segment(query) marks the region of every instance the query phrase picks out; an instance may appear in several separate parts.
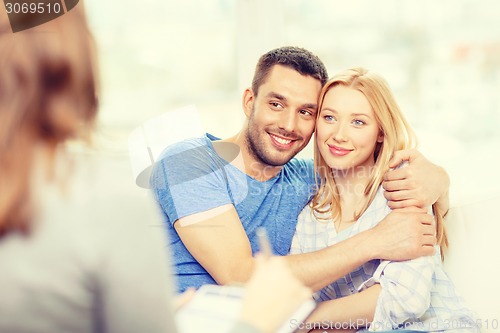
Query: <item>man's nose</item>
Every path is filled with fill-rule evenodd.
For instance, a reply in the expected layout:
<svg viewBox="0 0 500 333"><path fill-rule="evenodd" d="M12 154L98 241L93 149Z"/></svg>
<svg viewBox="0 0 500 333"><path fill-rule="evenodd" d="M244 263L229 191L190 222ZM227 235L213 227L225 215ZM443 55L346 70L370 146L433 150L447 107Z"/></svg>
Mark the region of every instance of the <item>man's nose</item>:
<svg viewBox="0 0 500 333"><path fill-rule="evenodd" d="M296 128L298 116L296 112L289 110L287 110L280 115L279 123L278 124L279 128L289 132L294 132Z"/></svg>

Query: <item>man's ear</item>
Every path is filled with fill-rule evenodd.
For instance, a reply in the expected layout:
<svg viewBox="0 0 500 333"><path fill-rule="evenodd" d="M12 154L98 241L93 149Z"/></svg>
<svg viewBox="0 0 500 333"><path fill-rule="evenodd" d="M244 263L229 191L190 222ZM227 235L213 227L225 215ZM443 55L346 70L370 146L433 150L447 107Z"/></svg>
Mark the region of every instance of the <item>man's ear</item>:
<svg viewBox="0 0 500 333"><path fill-rule="evenodd" d="M249 118L252 112L254 102L255 98L253 91L251 88L247 88L244 92L243 97L242 104L244 112L247 118Z"/></svg>

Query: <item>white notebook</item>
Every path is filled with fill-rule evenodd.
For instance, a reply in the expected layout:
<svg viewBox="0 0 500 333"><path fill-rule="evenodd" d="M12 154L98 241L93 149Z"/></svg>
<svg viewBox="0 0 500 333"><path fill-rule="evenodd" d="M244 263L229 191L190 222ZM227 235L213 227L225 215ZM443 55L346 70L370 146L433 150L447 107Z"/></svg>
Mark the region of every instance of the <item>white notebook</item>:
<svg viewBox="0 0 500 333"><path fill-rule="evenodd" d="M177 312L176 319L179 333L215 332L220 333L229 332L239 319L241 311L244 292L244 288L236 286L205 285L200 287L191 300ZM310 299L302 304L288 320L287 319L276 333L292 333L297 327L297 323L303 322L316 306L314 300Z"/></svg>

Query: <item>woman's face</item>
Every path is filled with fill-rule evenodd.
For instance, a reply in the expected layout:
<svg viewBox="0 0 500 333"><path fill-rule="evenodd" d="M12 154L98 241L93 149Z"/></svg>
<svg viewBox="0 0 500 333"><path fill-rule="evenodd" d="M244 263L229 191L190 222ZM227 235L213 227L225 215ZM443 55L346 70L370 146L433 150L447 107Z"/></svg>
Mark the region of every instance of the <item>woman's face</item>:
<svg viewBox="0 0 500 333"><path fill-rule="evenodd" d="M377 142L383 142L383 136L380 130L373 111L366 97L360 91L341 85L333 86L326 94L316 125L316 140L319 150L327 165L333 169L345 171L352 169L358 171L366 171L369 175L369 168L374 165L374 153Z"/></svg>

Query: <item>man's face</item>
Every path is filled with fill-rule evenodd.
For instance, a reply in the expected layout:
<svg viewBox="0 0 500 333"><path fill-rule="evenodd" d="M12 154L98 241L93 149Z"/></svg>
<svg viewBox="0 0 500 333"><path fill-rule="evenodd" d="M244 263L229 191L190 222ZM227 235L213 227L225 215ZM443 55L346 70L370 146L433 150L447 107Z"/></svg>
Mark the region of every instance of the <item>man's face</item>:
<svg viewBox="0 0 500 333"><path fill-rule="evenodd" d="M321 88L321 82L310 76L304 76L290 68L279 65L275 65L271 70L265 82L259 88L257 97L250 89L245 92L244 101L245 112L248 118L248 124L246 136L249 151L258 162L272 166L283 166L307 145L314 131L317 109L317 102Z"/></svg>

